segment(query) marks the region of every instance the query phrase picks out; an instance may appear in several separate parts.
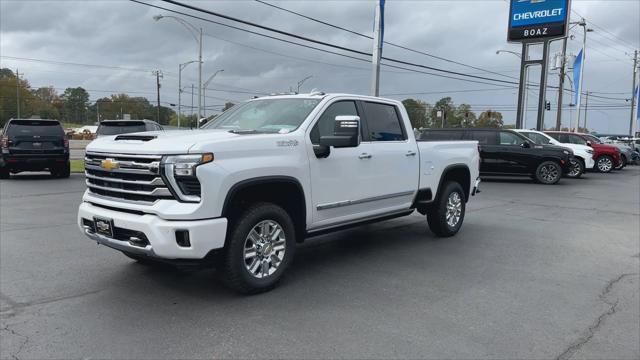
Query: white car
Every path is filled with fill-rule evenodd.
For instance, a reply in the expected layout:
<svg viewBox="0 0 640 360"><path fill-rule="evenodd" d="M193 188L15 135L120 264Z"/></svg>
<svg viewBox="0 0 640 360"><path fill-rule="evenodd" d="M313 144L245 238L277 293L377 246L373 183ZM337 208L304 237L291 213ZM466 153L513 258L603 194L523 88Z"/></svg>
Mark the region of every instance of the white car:
<svg viewBox="0 0 640 360"><path fill-rule="evenodd" d="M268 290L276 284L293 258L296 243L308 237L357 225L408 215L416 211L426 216L431 230L438 236L451 236L457 233L464 219L466 202L478 192L480 160L477 141L416 142L405 107L399 101L356 95L313 93L304 95L269 96L250 100L223 113L202 130L151 132L98 138L87 147L85 163L87 188L78 212L78 224L83 233L98 243L117 250L134 259L148 263L158 261L180 263L216 263L229 286L242 293L254 293Z"/></svg>
<svg viewBox="0 0 640 360"><path fill-rule="evenodd" d="M571 164L571 169L567 176L573 178L578 178L584 173L586 169L591 169L595 166L595 161L593 158L594 152L592 148L586 145L567 143L561 143L555 139L544 133L536 130L517 129L516 131L530 139L534 142L541 145L555 145L564 147L573 151L575 159Z"/></svg>

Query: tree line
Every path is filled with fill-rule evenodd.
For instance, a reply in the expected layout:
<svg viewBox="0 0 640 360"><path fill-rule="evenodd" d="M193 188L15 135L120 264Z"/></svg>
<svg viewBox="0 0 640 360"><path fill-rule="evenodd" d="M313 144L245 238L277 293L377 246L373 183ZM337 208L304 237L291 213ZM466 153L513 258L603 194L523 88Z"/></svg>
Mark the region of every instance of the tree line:
<svg viewBox="0 0 640 360"><path fill-rule="evenodd" d="M414 99L406 99L402 101L408 113L413 128L437 128L441 127L452 128L475 127L480 128L498 128L505 127L503 121L503 115L499 112L488 109L482 112L479 116L471 110L471 106L467 104L456 105L453 101L451 97L444 97L432 105L420 100Z"/></svg>
<svg viewBox="0 0 640 360"><path fill-rule="evenodd" d="M19 107L19 117L24 118L38 117L45 119L55 119L65 123L84 124L95 124L98 120L115 119L122 119L126 113L133 119L148 119L155 120L164 125L177 123L177 115L173 109L160 105L160 118L157 119L158 106L143 97L133 97L126 94L113 94L91 102L89 92L82 87L66 88L61 94L52 86L32 88L28 80L21 77L19 79L13 71L4 67L0 71L0 125L4 124L7 120L18 117L18 105ZM191 122L195 125L195 116L181 119L186 127Z"/></svg>

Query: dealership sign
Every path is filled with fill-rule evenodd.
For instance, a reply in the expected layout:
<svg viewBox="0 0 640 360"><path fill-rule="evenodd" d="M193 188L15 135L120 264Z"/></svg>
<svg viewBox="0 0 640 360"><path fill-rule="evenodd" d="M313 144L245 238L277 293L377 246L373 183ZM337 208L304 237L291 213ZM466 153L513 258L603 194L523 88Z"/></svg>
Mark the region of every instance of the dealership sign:
<svg viewBox="0 0 640 360"><path fill-rule="evenodd" d="M508 41L513 42L522 42L566 37L569 18L570 4L570 0L511 0L510 14L508 36Z"/></svg>

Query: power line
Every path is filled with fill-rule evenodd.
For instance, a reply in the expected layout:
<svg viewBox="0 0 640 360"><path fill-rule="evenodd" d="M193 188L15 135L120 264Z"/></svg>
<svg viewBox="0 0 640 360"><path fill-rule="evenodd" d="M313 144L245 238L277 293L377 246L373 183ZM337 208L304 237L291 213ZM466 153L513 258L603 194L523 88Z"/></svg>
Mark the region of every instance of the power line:
<svg viewBox="0 0 640 360"><path fill-rule="evenodd" d="M117 66L105 65L92 64L69 62L50 60L46 60L31 58L16 57L14 56L1 55L0 58L5 58L5 59L25 61L34 62L39 62L52 64L63 65L78 66L82 67L99 68L127 71L138 72L147 72L150 74L152 70L151 69L131 68Z"/></svg>
<svg viewBox="0 0 640 360"><path fill-rule="evenodd" d="M634 45L627 41L622 39L616 35L602 27L596 24L592 21L588 19L588 23L594 27L608 34L619 41L620 42L628 45L633 50L637 48L636 45ZM586 18L573 9L572 12L581 17L586 19Z"/></svg>
<svg viewBox="0 0 640 360"><path fill-rule="evenodd" d="M162 1L214 16L221 17L228 20L235 21L245 24L299 39L329 47L370 57L371 53L368 53L321 41L290 33L258 24L235 18L208 10L185 4L172 0L162 0ZM305 47L361 61L371 62L364 59L319 48L259 33L227 24L221 23L194 15L143 2L138 0L130 0L130 1L152 7L179 14L201 20L236 29L242 31ZM466 74L404 61L390 58L384 58L385 60L423 68L435 71L466 77L501 83L514 84L518 84L514 82ZM425 72L404 68L406 70L421 73ZM465 79L448 77L450 78L465 81ZM426 73L430 75L439 76L432 73Z"/></svg>
<svg viewBox="0 0 640 360"><path fill-rule="evenodd" d="M410 48L406 46L386 41L383 42L385 44L405 50L450 63L470 68L484 72L509 78L516 79L517 78L501 73L488 70L439 56L434 55L426 52ZM287 12L306 19L334 28L362 37L372 40L374 37L351 30L341 26L329 23L289 9L285 8L260 0L253 0L260 3L282 11Z"/></svg>

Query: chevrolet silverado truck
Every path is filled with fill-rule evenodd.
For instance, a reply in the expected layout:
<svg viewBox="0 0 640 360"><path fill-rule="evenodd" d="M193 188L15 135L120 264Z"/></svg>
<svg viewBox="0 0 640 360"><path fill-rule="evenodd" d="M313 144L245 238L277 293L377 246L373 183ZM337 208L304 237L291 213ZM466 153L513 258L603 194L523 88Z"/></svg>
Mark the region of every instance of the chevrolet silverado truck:
<svg viewBox="0 0 640 360"><path fill-rule="evenodd" d="M78 212L78 223L82 232L97 243L121 251L127 256L144 263L163 262L212 264L219 270L227 286L242 293L258 293L274 287L292 261L297 243L309 237L358 225L409 215L416 211L425 216L431 231L442 238L455 235L462 225L467 201L479 191L479 154L477 141L417 142L406 111L399 101L355 95L314 93L301 95L278 95L253 99L230 108L200 130L151 132L99 138L87 146L85 163L87 188Z"/></svg>

